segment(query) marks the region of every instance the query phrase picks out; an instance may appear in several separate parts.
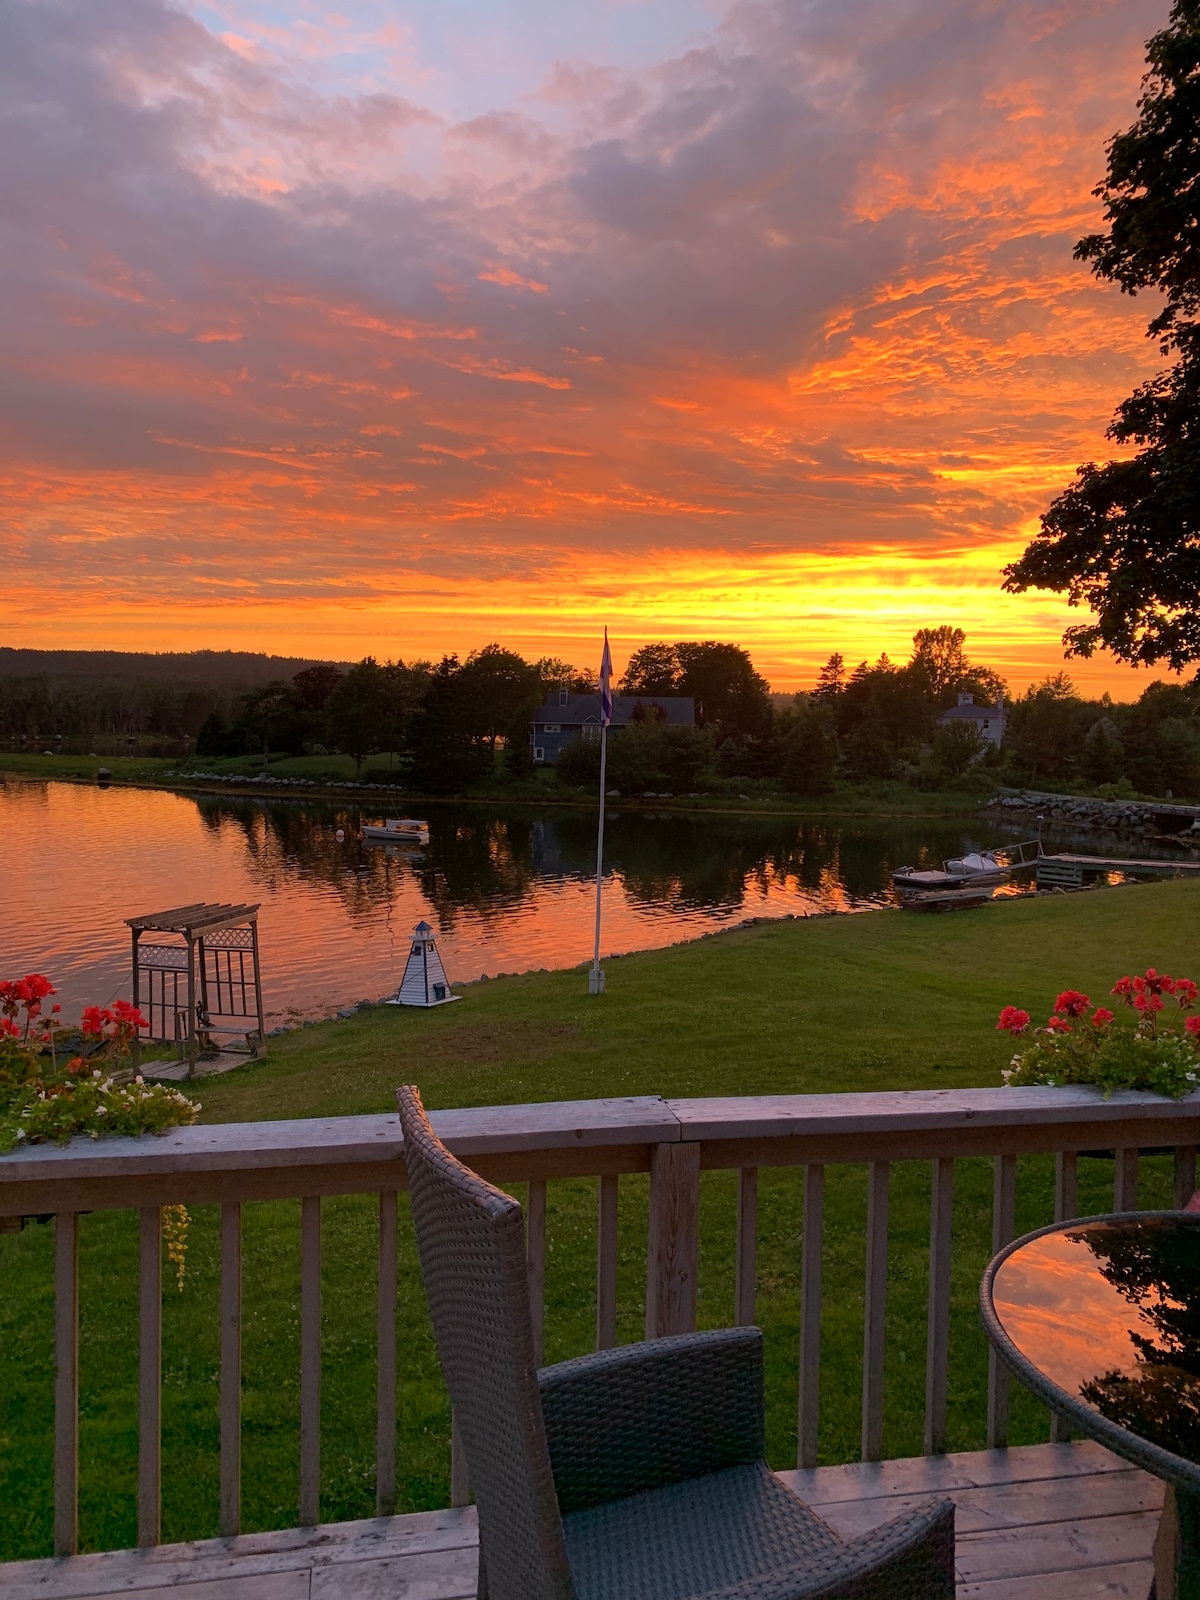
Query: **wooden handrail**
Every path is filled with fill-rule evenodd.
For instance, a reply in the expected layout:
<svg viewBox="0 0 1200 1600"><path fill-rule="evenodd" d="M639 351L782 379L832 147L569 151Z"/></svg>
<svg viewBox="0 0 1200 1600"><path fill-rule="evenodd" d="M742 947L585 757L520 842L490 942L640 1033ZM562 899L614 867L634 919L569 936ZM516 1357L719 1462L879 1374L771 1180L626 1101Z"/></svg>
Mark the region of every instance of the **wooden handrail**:
<svg viewBox="0 0 1200 1600"><path fill-rule="evenodd" d="M433 1113L433 1126L450 1148L488 1178L506 1181L649 1171L655 1146L682 1142L699 1144L702 1169L878 1161L1106 1148L1122 1150L1200 1142L1200 1091L1181 1101L1120 1090L1104 1101L1090 1088L1023 1088L689 1099L645 1097L447 1110ZM163 1136L35 1145L0 1156L0 1217L161 1204L372 1192L405 1186L400 1128L394 1115L372 1115L221 1124L176 1129Z"/></svg>

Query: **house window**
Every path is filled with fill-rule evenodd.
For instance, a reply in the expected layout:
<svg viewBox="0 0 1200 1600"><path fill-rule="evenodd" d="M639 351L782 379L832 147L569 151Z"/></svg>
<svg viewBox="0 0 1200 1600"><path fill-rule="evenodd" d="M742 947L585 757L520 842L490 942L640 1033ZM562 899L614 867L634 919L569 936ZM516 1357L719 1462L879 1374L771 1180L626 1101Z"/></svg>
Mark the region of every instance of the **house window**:
<svg viewBox="0 0 1200 1600"><path fill-rule="evenodd" d="M560 689L559 694L559 706L566 706L568 703L569 690L565 689Z"/></svg>
<svg viewBox="0 0 1200 1600"><path fill-rule="evenodd" d="M534 751L534 759L538 762L542 762L546 759L544 747L535 746Z"/></svg>
<svg viewBox="0 0 1200 1600"><path fill-rule="evenodd" d="M542 730L544 734L548 734L552 733L556 734L561 732L561 724L544 724Z"/></svg>
<svg viewBox="0 0 1200 1600"><path fill-rule="evenodd" d="M599 740L601 730L599 725L589 723L582 726L582 740L592 742Z"/></svg>

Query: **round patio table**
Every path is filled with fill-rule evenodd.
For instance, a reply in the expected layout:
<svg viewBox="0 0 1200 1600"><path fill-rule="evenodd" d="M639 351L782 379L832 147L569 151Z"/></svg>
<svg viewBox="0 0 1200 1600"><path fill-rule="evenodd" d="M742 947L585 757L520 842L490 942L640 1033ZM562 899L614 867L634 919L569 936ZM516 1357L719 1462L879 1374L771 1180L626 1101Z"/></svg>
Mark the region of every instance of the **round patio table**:
<svg viewBox="0 0 1200 1600"><path fill-rule="evenodd" d="M981 1311L988 1337L1018 1380L1080 1431L1165 1481L1168 1489L1154 1555L1156 1600L1200 1600L1200 1215L1176 1211L1127 1213L1056 1224L1020 1238L995 1256L981 1284Z"/></svg>

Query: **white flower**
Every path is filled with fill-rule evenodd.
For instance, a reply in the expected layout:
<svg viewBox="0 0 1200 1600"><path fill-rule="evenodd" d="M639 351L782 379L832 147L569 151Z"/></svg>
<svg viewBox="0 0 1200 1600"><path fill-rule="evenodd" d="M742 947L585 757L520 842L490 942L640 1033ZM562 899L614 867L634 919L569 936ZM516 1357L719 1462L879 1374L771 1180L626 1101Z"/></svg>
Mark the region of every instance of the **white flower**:
<svg viewBox="0 0 1200 1600"><path fill-rule="evenodd" d="M143 1085L144 1081L143 1077L141 1075L137 1075L134 1080L137 1085Z"/></svg>

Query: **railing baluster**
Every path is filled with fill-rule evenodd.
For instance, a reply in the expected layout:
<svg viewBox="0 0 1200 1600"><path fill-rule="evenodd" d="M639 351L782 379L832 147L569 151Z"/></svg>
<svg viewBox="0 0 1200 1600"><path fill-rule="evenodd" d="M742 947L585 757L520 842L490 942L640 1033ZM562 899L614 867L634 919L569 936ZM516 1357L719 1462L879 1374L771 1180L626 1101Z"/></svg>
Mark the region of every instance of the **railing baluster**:
<svg viewBox="0 0 1200 1600"><path fill-rule="evenodd" d="M241 1345L242 1244L241 1207L239 1202L222 1203L220 1215L220 1391L219 1532L224 1537L235 1537L241 1530Z"/></svg>
<svg viewBox="0 0 1200 1600"><path fill-rule="evenodd" d="M314 1526L319 1520L320 1476L321 1249L321 1228L320 1197L307 1196L301 1201L301 1319L299 1520L300 1526Z"/></svg>
<svg viewBox="0 0 1200 1600"><path fill-rule="evenodd" d="M140 1214L138 1492L138 1545L144 1548L159 1544L161 1537L161 1415L162 1241L161 1210L157 1207L144 1207Z"/></svg>
<svg viewBox="0 0 1200 1600"><path fill-rule="evenodd" d="M1013 1240L1015 1228L1016 1158L1015 1154L1002 1154L994 1157L994 1178L992 1252L993 1256ZM987 1407L987 1448L1006 1448L1008 1443L1010 1400L1010 1373L999 1360L996 1350L989 1342L988 1396Z"/></svg>
<svg viewBox="0 0 1200 1600"><path fill-rule="evenodd" d="M1137 1183L1139 1150L1135 1147L1122 1147L1115 1150L1114 1192L1115 1210L1120 1212L1137 1210Z"/></svg>
<svg viewBox="0 0 1200 1600"><path fill-rule="evenodd" d="M1055 1192L1055 1204L1054 1221L1059 1222L1075 1219L1078 1212L1078 1157L1075 1151L1064 1151L1056 1153ZM1069 1436L1069 1425L1059 1413L1052 1411L1050 1421L1050 1442L1064 1442Z"/></svg>
<svg viewBox="0 0 1200 1600"><path fill-rule="evenodd" d="M54 1257L55 1323L54 1499L54 1554L61 1557L77 1553L78 1456L78 1357L79 1335L78 1259L78 1219L75 1213L60 1213L56 1215Z"/></svg>
<svg viewBox="0 0 1200 1600"><path fill-rule="evenodd" d="M888 1225L890 1166L888 1162L871 1162L868 1167L868 1188L862 1406L861 1454L864 1461L878 1461L882 1454L884 1410L884 1376L888 1263Z"/></svg>
<svg viewBox="0 0 1200 1600"><path fill-rule="evenodd" d="M696 1142L656 1144L652 1150L647 1263L646 1338L651 1339L692 1331L695 1326L698 1250L700 1147Z"/></svg>
<svg viewBox="0 0 1200 1600"><path fill-rule="evenodd" d="M471 1493L466 1459L456 1418L452 1409L451 1414L451 1469L450 1502L453 1509L467 1506L470 1502Z"/></svg>
<svg viewBox="0 0 1200 1600"><path fill-rule="evenodd" d="M598 1206L596 1350L612 1349L616 1342L616 1297L618 1254L618 1176L614 1174L601 1176L599 1183Z"/></svg>
<svg viewBox="0 0 1200 1600"><path fill-rule="evenodd" d="M528 1195L526 1211L526 1266L535 1366L541 1366L543 1362L544 1344L545 1238L546 1203L546 1180L531 1180L528 1185Z"/></svg>
<svg viewBox="0 0 1200 1600"><path fill-rule="evenodd" d="M930 1260L927 1339L924 1450L926 1454L944 1454L946 1444L950 1294L951 1280L951 1237L954 1167L954 1158L940 1157L934 1160L931 1201Z"/></svg>
<svg viewBox="0 0 1200 1600"><path fill-rule="evenodd" d="M394 1515L396 1503L396 1427L397 1359L396 1324L397 1298L397 1242L398 1198L395 1189L379 1193L378 1226L377 1316L377 1425L376 1448L376 1511L378 1516Z"/></svg>
<svg viewBox="0 0 1200 1600"><path fill-rule="evenodd" d="M1054 1221L1067 1221L1076 1218L1078 1210L1078 1157L1075 1151L1063 1151L1056 1154L1055 1193Z"/></svg>
<svg viewBox="0 0 1200 1600"><path fill-rule="evenodd" d="M738 1175L736 1226L735 1287L735 1323L740 1326L752 1326L755 1321L757 1242L757 1185L758 1173L756 1168L741 1168Z"/></svg>
<svg viewBox="0 0 1200 1600"><path fill-rule="evenodd" d="M805 1166L803 1234L802 1238L798 1429L798 1465L802 1468L816 1467L818 1439L824 1187L824 1167L820 1163Z"/></svg>
<svg viewBox="0 0 1200 1600"><path fill-rule="evenodd" d="M1180 1145L1175 1148L1174 1157L1174 1204L1178 1210L1186 1207L1196 1189L1197 1146L1193 1145Z"/></svg>

